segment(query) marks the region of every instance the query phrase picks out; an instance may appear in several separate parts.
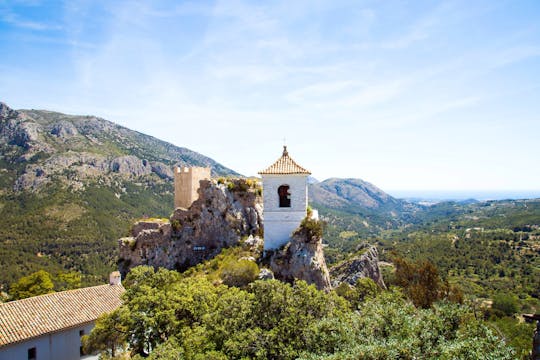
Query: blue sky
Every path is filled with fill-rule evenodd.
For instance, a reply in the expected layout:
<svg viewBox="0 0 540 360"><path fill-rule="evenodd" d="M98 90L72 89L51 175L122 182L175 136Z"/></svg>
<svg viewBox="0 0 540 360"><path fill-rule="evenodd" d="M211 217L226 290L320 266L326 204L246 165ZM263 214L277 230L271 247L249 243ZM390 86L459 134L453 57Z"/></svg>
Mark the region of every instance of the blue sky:
<svg viewBox="0 0 540 360"><path fill-rule="evenodd" d="M275 1L269 2L219 1L215 2L145 1L0 1L0 100L15 108L38 108L76 114L93 114L206 155L246 175L254 175L278 158L285 137L291 155L320 180L330 177L355 177L369 181L385 190L540 190L540 1Z"/></svg>

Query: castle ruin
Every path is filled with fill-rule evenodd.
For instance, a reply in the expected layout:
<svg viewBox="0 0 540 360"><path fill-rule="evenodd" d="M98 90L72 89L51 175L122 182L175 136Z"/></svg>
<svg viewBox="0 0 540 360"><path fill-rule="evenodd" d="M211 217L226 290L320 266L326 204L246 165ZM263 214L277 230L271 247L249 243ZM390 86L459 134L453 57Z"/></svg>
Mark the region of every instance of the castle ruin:
<svg viewBox="0 0 540 360"><path fill-rule="evenodd" d="M174 207L188 209L194 201L198 199L198 188L199 190L201 180L209 180L211 177L211 168L199 167L175 167L174 172Z"/></svg>

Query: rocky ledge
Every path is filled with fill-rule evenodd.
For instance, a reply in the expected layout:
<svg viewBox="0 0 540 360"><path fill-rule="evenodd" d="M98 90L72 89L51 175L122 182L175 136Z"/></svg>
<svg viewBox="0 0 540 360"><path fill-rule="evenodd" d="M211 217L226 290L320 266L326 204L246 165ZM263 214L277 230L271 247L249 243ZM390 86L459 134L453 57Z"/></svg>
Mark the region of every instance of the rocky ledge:
<svg viewBox="0 0 540 360"><path fill-rule="evenodd" d="M309 284L314 284L318 289L327 291L331 289L331 285L328 268L325 261L322 243L322 224L318 220L306 218L298 229L294 233L290 242L281 249L267 253L267 258L271 269L277 279L288 282L292 282L296 279L304 280Z"/></svg>
<svg viewBox="0 0 540 360"><path fill-rule="evenodd" d="M140 265L148 265L170 269L183 270L200 263L205 260L212 258L221 252L222 248L237 245L242 238L262 234L262 202L260 194L260 188L249 186L245 179L235 179L226 184L219 184L214 181L202 180L198 191L199 197L189 209L177 208L169 219L141 220L133 225L131 236L119 240L119 264L120 270L124 276L133 267Z"/></svg>
<svg viewBox="0 0 540 360"><path fill-rule="evenodd" d="M378 249L374 246L370 246L365 252L361 254L338 264L330 269L330 275L332 279L332 283L333 287L337 287L341 283L345 282L354 286L359 278L370 278L380 287L384 289L386 288L379 266Z"/></svg>

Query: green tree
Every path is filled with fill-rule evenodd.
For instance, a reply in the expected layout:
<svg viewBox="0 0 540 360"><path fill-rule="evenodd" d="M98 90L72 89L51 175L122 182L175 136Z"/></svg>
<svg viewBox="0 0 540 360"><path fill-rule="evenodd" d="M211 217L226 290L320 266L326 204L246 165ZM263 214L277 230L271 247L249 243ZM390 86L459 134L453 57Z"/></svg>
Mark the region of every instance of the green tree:
<svg viewBox="0 0 540 360"><path fill-rule="evenodd" d="M55 291L61 291L80 288L81 286L81 273L77 272L60 272L54 280L55 286Z"/></svg>
<svg viewBox="0 0 540 360"><path fill-rule="evenodd" d="M514 359L514 353L486 326L475 319L470 309L462 305L446 302L434 304L432 308L426 309L417 308L397 291L385 291L375 298L367 299L360 308L358 313L350 313L350 319L343 322L328 318L320 320L311 326L307 336L311 351L304 352L299 358L305 360L408 359L490 359Z"/></svg>
<svg viewBox="0 0 540 360"><path fill-rule="evenodd" d="M355 286L352 286L345 282L341 283L335 290L336 294L346 299L350 303L353 308L357 308L367 297L373 297L377 295L381 290L377 284L373 280L369 278L359 278L356 282Z"/></svg>
<svg viewBox="0 0 540 360"><path fill-rule="evenodd" d="M11 285L10 289L10 293L11 297L15 300L22 299L34 296L46 294L54 292L54 285L51 274L43 270L41 270L21 278L15 283Z"/></svg>
<svg viewBox="0 0 540 360"><path fill-rule="evenodd" d="M518 312L519 306L517 299L514 296L506 294L500 293L494 296L493 299L492 309L495 310L495 315L500 314L504 316L511 316Z"/></svg>
<svg viewBox="0 0 540 360"><path fill-rule="evenodd" d="M126 308L121 307L109 314L103 314L97 319L94 327L89 335L85 335L82 339L83 349L85 353L92 353L98 351L106 354L114 358L119 350L125 352L125 348L128 331L126 324L126 319L130 316Z"/></svg>
<svg viewBox="0 0 540 360"><path fill-rule="evenodd" d="M395 274L395 281L397 285L402 287L415 306L425 308L429 308L436 300L440 299L441 291L441 283L437 269L434 264L427 260L412 263L400 257L396 257L393 261L396 269Z"/></svg>

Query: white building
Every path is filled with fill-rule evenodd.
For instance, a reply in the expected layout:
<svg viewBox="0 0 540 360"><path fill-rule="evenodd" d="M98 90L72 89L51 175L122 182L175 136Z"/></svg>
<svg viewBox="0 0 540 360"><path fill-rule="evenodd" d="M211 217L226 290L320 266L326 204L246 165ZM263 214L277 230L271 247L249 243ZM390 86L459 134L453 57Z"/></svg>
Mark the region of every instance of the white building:
<svg viewBox="0 0 540 360"><path fill-rule="evenodd" d="M121 305L120 295L125 291L120 283L119 272L111 273L111 284L58 292L0 304L0 360L65 360L97 358L97 356L89 356L82 354L81 337L90 333L98 317L103 314L114 310Z"/></svg>
<svg viewBox="0 0 540 360"><path fill-rule="evenodd" d="M264 223L264 250L276 249L284 245L290 240L291 234L300 224L302 220L306 217L308 200L307 193L307 178L311 173L307 170L296 163L289 155L286 146L284 146L283 154L276 162L266 169L258 173L262 176L263 185Z"/></svg>

